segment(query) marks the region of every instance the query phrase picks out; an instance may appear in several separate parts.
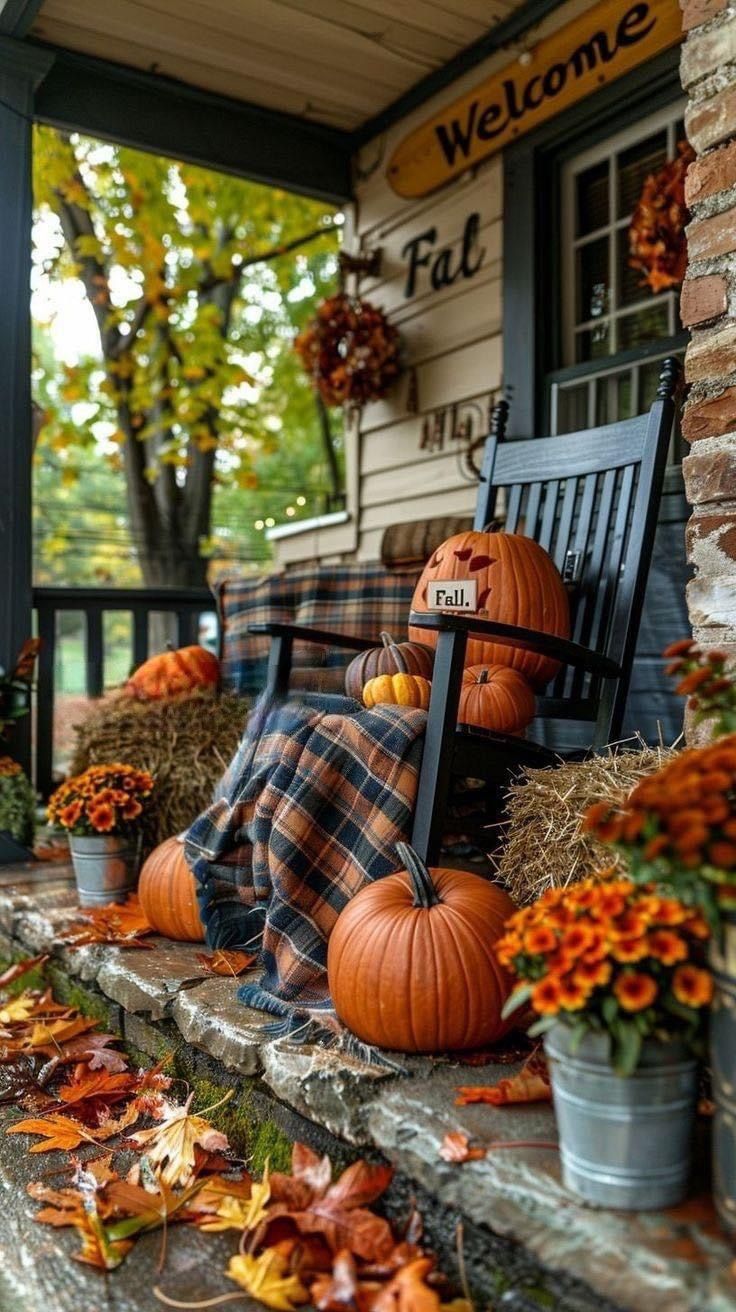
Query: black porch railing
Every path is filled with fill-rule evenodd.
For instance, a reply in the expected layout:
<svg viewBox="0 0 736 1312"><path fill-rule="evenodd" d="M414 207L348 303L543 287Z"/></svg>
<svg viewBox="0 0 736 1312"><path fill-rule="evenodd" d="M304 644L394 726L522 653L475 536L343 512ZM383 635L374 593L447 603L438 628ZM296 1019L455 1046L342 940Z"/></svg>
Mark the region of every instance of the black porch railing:
<svg viewBox="0 0 736 1312"><path fill-rule="evenodd" d="M89 699L102 696L106 685L106 650L104 636L104 619L107 614L128 614L131 618L130 666L137 666L151 654L151 616L163 615L174 643L180 646L199 641L203 615L215 615L215 601L207 588L139 588L35 587L33 596L40 647L35 708L35 785L43 797L47 797L54 784L54 729L56 689L55 683L57 647L60 641L59 616L64 613L77 613L83 617L84 674L83 679L84 692ZM212 637L216 633L213 620Z"/></svg>

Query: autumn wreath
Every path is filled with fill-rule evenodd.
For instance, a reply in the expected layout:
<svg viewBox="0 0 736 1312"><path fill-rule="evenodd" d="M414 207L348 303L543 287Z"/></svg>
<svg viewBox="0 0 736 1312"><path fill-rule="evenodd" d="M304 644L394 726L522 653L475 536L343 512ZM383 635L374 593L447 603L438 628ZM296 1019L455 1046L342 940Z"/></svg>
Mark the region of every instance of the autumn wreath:
<svg viewBox="0 0 736 1312"><path fill-rule="evenodd" d="M315 316L295 339L295 349L325 404L333 406L345 404L359 407L370 401L383 398L401 372L399 334L382 311L367 301L340 292L320 305Z"/></svg>
<svg viewBox="0 0 736 1312"><path fill-rule="evenodd" d="M685 202L684 185L688 166L695 157L690 145L684 140L678 143L678 156L667 162L660 171L647 176L629 230L629 266L644 273L643 285L648 285L654 293L680 285L684 278L687 258L685 236L685 226L688 214Z"/></svg>

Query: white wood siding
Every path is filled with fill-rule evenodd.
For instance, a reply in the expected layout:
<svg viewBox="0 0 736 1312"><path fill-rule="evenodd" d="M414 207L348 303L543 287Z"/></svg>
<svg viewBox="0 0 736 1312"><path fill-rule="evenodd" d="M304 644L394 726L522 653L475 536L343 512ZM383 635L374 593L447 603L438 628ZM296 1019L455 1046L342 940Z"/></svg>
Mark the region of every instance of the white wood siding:
<svg viewBox="0 0 736 1312"><path fill-rule="evenodd" d="M469 481L452 441L439 453L419 449L424 419L437 409L470 400L484 406L502 389L502 268L503 208L501 156L495 156L434 195L408 202L395 195L386 181L385 168L394 148L412 129L494 71L507 65L514 56L591 6L591 0L573 0L537 27L522 44L499 52L361 151L356 163L357 177L356 237L362 249L382 248L380 277L361 281L360 293L387 311L401 330L409 369L415 370L418 413L410 414L407 407L411 378L409 372L386 400L365 407L359 430L357 556L376 558L384 529L392 524L454 514L473 513L477 486ZM430 289L425 268L415 296L404 297L408 258L401 255L408 241L433 226L437 231L436 250L450 246L457 265L466 217L473 212L480 214L479 247L485 251L478 272L438 291Z"/></svg>

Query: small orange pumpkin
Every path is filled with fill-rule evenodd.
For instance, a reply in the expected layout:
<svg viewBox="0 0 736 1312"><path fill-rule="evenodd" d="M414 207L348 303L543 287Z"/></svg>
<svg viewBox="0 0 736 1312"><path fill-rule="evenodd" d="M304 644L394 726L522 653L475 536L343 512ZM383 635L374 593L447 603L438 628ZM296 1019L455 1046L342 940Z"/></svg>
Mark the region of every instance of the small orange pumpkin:
<svg viewBox="0 0 736 1312"><path fill-rule="evenodd" d="M176 941L203 942L205 937L204 927L200 917L196 892L196 882L186 861L183 842L177 837L170 837L153 850L145 862L141 871L138 888L140 903L149 922L158 933Z"/></svg>
<svg viewBox="0 0 736 1312"><path fill-rule="evenodd" d="M219 680L219 662L214 655L198 644L182 648L168 650L150 658L139 667L123 686L125 692L142 700L158 700L190 692L197 688L214 687Z"/></svg>
<svg viewBox="0 0 736 1312"><path fill-rule="evenodd" d="M399 673L392 675L380 675L368 681L363 689L363 703L368 708L384 703L428 709L431 685L427 679L417 675Z"/></svg>
<svg viewBox="0 0 736 1312"><path fill-rule="evenodd" d="M505 892L477 874L449 869L428 869L407 844L397 844L397 855L406 868L362 888L340 914L328 942L328 983L337 1014L343 1023L364 1042L394 1051L427 1053L464 1050L491 1045L510 1029L500 1014L513 984L495 956L494 945L515 907Z"/></svg>
<svg viewBox="0 0 736 1312"><path fill-rule="evenodd" d="M527 681L519 672L507 666L498 665L467 667L463 672L457 722L505 734L517 734L522 732L535 716L535 698L534 693Z"/></svg>
<svg viewBox="0 0 736 1312"><path fill-rule="evenodd" d="M414 674L430 679L433 671L434 653L430 646L417 642L395 642L389 633L383 631L380 635L382 645L360 653L348 665L345 675L346 694L357 699L361 698L363 688L369 680L380 675L397 673Z"/></svg>
<svg viewBox="0 0 736 1312"><path fill-rule="evenodd" d="M548 553L533 540L522 535L491 530L473 531L451 537L438 548L426 566L416 586L411 609L421 612L428 611L428 586L431 581L477 580L477 612L483 618L566 638L570 636L569 602L562 578ZM467 665L482 663L506 665L518 670L536 687L543 687L559 670L559 661L532 652L472 637L467 641ZM436 646L437 633L409 626L409 638Z"/></svg>

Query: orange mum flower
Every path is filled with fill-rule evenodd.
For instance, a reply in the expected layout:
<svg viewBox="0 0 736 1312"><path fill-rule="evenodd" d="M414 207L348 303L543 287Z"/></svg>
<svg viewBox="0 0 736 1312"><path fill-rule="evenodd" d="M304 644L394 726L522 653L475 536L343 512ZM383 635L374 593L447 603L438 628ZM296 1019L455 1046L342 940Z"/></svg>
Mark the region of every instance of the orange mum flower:
<svg viewBox="0 0 736 1312"><path fill-rule="evenodd" d="M664 658L670 658L689 653L696 645L695 640L691 638L685 638L675 641L668 645L664 650L662 654Z"/></svg>
<svg viewBox="0 0 736 1312"><path fill-rule="evenodd" d="M729 870L736 868L736 843L725 841L717 841L711 843L708 849L709 856L711 861L714 866L724 869Z"/></svg>
<svg viewBox="0 0 736 1312"><path fill-rule="evenodd" d="M577 886L573 886L568 893L568 900L572 906L580 910L586 910L590 908L595 904L597 896L597 887L591 882L587 882Z"/></svg>
<svg viewBox="0 0 736 1312"><path fill-rule="evenodd" d="M128 798L121 807L121 815L126 821L131 821L137 818L142 812L142 805L136 798Z"/></svg>
<svg viewBox="0 0 736 1312"><path fill-rule="evenodd" d="M630 939L644 935L647 930L647 919L639 912L638 908L629 907L616 917L615 921L610 930L611 938L622 939Z"/></svg>
<svg viewBox="0 0 736 1312"><path fill-rule="evenodd" d="M589 938L588 945L583 955L583 960L587 961L600 960L606 955L609 946L608 942L608 938L602 927L598 924L594 924L589 927Z"/></svg>
<svg viewBox="0 0 736 1312"><path fill-rule="evenodd" d="M585 958L575 967L573 979L584 987L591 989L600 986L604 986L609 982L612 972L612 966L609 961L601 960L592 961Z"/></svg>
<svg viewBox="0 0 736 1312"><path fill-rule="evenodd" d="M535 1011L541 1015L556 1015L560 1008L560 992L561 988L560 981L553 977L547 977L535 985L531 995L531 1003Z"/></svg>
<svg viewBox="0 0 736 1312"><path fill-rule="evenodd" d="M659 929L652 932L647 938L648 954L661 961L664 965L669 966L685 960L688 954L687 945L681 937L669 929Z"/></svg>
<svg viewBox="0 0 736 1312"><path fill-rule="evenodd" d="M88 817L94 829L102 833L111 831L115 826L115 815L114 808L106 803L104 803L95 807L91 806L88 810Z"/></svg>
<svg viewBox="0 0 736 1312"><path fill-rule="evenodd" d="M656 997L658 992L657 984L650 976L640 972L625 971L620 974L613 987L613 991L623 1009L630 1012L637 1012L643 1010L652 1004Z"/></svg>
<svg viewBox="0 0 736 1312"><path fill-rule="evenodd" d="M692 1007L701 1007L709 1004L713 995L713 982L712 977L708 971L690 964L683 964L678 967L674 974L673 981L673 993L677 1000L684 1005Z"/></svg>
<svg viewBox="0 0 736 1312"><path fill-rule="evenodd" d="M528 929L524 935L524 950L533 956L553 951L557 945L557 938L551 929L543 926Z"/></svg>
<svg viewBox="0 0 736 1312"><path fill-rule="evenodd" d="M561 942L562 951L573 956L580 956L591 947L593 939L591 928L586 923L577 922L564 932Z"/></svg>
<svg viewBox="0 0 736 1312"><path fill-rule="evenodd" d="M597 902L593 909L594 913L599 920L606 920L623 913L625 908L625 899L623 893L616 887L607 888L602 887Z"/></svg>
<svg viewBox="0 0 736 1312"><path fill-rule="evenodd" d="M577 1011L583 1008L592 991L592 987L588 982L580 980L573 976L559 980L559 991L560 1005L567 1011Z"/></svg>
<svg viewBox="0 0 736 1312"><path fill-rule="evenodd" d="M544 918L545 924L553 929L565 929L573 921L573 914L571 910L563 906L560 906L546 912Z"/></svg>
<svg viewBox="0 0 736 1312"><path fill-rule="evenodd" d="M495 943L495 953L502 965L506 966L510 966L515 958L522 950L522 941L519 935L512 933L508 933Z"/></svg>
<svg viewBox="0 0 736 1312"><path fill-rule="evenodd" d="M571 956L560 948L554 953L547 958L547 967L550 974L554 974L559 976L563 976L570 972L575 964L575 958Z"/></svg>
<svg viewBox="0 0 736 1312"><path fill-rule="evenodd" d="M649 953L646 936L637 935L629 938L621 938L612 943L610 951L614 960L624 964L637 962L645 958Z"/></svg>
<svg viewBox="0 0 736 1312"><path fill-rule="evenodd" d="M668 926L675 926L681 924L690 919L689 911L681 902L673 898L661 897L657 899L658 904L654 919L661 924Z"/></svg>
<svg viewBox="0 0 736 1312"><path fill-rule="evenodd" d="M77 800L70 803L60 810L58 818L61 824L67 828L73 828L81 817L82 811L82 802Z"/></svg>

